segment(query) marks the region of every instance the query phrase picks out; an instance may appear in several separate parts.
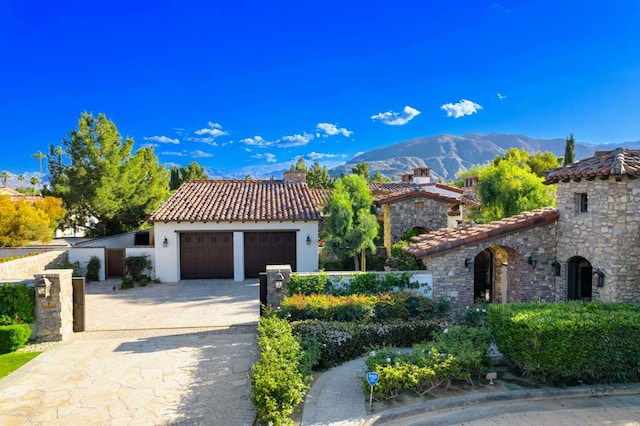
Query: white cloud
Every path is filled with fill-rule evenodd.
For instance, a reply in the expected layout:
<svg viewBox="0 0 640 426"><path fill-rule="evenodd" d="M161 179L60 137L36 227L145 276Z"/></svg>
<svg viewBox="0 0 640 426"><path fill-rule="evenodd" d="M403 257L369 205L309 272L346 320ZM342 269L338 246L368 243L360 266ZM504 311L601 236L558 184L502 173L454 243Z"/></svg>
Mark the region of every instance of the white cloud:
<svg viewBox="0 0 640 426"><path fill-rule="evenodd" d="M387 111L387 112L375 114L369 118L380 121L384 124L389 125L405 125L414 118L421 113L420 111L407 105L404 108L402 112Z"/></svg>
<svg viewBox="0 0 640 426"><path fill-rule="evenodd" d="M213 146L218 146L218 145L217 141L216 143L214 137L187 137L186 140L194 142L204 143Z"/></svg>
<svg viewBox="0 0 640 426"><path fill-rule="evenodd" d="M342 157L347 157L343 154L335 154L325 153L311 152L306 155L310 160L318 160L331 158Z"/></svg>
<svg viewBox="0 0 640 426"><path fill-rule="evenodd" d="M187 156L187 154L183 152L177 151L166 151L158 153L162 155L178 156L183 157Z"/></svg>
<svg viewBox="0 0 640 426"><path fill-rule="evenodd" d="M266 141L263 137L259 136L256 136L252 138L251 137L240 140L240 143L242 143L246 145L262 147L266 147L270 146L274 144L274 142L268 141Z"/></svg>
<svg viewBox="0 0 640 426"><path fill-rule="evenodd" d="M497 97L502 100L503 98L504 100L507 96L500 93L497 93Z"/></svg>
<svg viewBox="0 0 640 426"><path fill-rule="evenodd" d="M179 144L181 140L173 138L170 138L166 136L152 136L150 137L143 137L144 140L161 143Z"/></svg>
<svg viewBox="0 0 640 426"><path fill-rule="evenodd" d="M209 158L214 156L213 154L209 153L199 150L195 150L190 153L190 156L194 158Z"/></svg>
<svg viewBox="0 0 640 426"><path fill-rule="evenodd" d="M269 162L273 163L277 161L276 156L276 155L270 153L266 153L262 154L263 153L259 153L252 156L251 157L251 158L260 159L266 159L267 162Z"/></svg>
<svg viewBox="0 0 640 426"><path fill-rule="evenodd" d="M481 105L465 99L461 99L457 104L449 103L441 106L442 110L446 111L448 117L458 118L462 117L466 115L470 115L475 113L482 109Z"/></svg>
<svg viewBox="0 0 640 426"><path fill-rule="evenodd" d="M301 135L299 134L295 134L290 136L286 136L282 137L281 141L276 142L276 145L281 148L300 146L306 145L314 138L314 134L309 134L305 132Z"/></svg>
<svg viewBox="0 0 640 426"><path fill-rule="evenodd" d="M216 137L228 135L228 132L222 130L222 126L217 123L209 121L208 124L209 127L200 129L193 132L197 135L208 135L214 138Z"/></svg>
<svg viewBox="0 0 640 426"><path fill-rule="evenodd" d="M354 132L348 130L345 128L339 128L337 125L329 123L318 123L316 127L317 130L324 132L325 136L332 136L336 135L341 134L346 137L349 137ZM317 134L318 138L320 135L318 132Z"/></svg>

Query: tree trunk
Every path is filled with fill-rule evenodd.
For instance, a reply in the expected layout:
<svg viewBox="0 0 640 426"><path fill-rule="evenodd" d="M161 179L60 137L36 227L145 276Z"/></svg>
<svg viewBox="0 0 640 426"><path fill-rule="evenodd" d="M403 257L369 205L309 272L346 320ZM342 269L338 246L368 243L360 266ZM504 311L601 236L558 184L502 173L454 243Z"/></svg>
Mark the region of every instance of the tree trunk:
<svg viewBox="0 0 640 426"><path fill-rule="evenodd" d="M362 250L360 254L361 258L361 271L366 271L366 250Z"/></svg>
<svg viewBox="0 0 640 426"><path fill-rule="evenodd" d="M354 256L354 269L355 271L359 271L360 270L359 259L358 253L355 253Z"/></svg>

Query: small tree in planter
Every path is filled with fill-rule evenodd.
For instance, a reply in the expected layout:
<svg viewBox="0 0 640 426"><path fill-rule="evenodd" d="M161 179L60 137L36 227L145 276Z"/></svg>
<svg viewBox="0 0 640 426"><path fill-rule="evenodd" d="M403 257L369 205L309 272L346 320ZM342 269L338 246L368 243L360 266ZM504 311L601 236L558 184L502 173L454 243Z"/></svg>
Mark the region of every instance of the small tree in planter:
<svg viewBox="0 0 640 426"><path fill-rule="evenodd" d="M88 282L95 281L99 281L100 260L97 256L92 256L87 264L85 277ZM74 269L74 275L76 272L75 267Z"/></svg>

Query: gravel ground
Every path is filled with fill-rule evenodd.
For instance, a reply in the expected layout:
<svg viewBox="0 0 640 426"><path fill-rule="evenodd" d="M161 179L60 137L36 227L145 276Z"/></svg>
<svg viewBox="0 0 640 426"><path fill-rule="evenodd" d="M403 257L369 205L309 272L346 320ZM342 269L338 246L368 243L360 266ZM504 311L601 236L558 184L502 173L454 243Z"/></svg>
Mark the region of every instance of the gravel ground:
<svg viewBox="0 0 640 426"><path fill-rule="evenodd" d="M16 352L43 352L48 349L52 348L62 343L63 342L42 342L40 343L30 342L23 347L17 350Z"/></svg>

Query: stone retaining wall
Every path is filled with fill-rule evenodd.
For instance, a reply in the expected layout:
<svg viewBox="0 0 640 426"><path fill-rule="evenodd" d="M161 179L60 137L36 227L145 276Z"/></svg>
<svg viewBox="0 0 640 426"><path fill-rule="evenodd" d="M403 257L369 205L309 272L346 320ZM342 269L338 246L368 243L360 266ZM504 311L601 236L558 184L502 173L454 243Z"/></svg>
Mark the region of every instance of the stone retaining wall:
<svg viewBox="0 0 640 426"><path fill-rule="evenodd" d="M0 281L5 280L9 281L24 280L32 280L35 274L49 268L55 268L67 262L67 249L57 249L44 252L37 255L11 260L6 262L0 263Z"/></svg>

